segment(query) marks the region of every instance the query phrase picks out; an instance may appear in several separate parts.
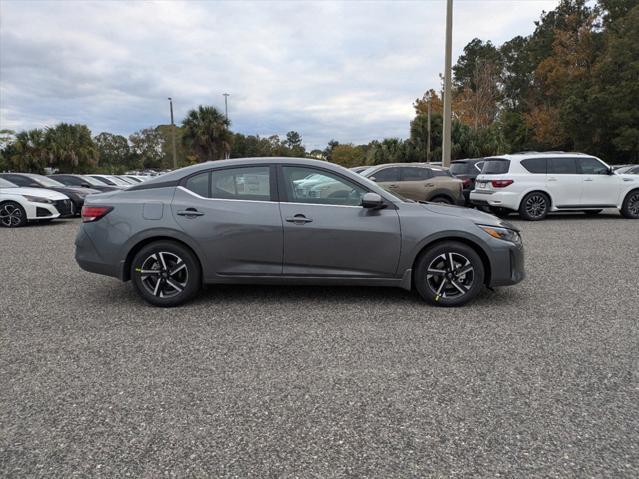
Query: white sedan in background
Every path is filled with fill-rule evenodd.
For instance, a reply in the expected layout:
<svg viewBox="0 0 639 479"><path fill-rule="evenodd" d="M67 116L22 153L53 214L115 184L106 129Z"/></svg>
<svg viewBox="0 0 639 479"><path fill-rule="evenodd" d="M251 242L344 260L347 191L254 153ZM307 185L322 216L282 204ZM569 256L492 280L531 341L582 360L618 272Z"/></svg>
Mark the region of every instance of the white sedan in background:
<svg viewBox="0 0 639 479"><path fill-rule="evenodd" d="M25 225L29 221L45 221L57 218L61 215L55 206L72 202L66 195L52 190L41 188L20 187L6 180L0 178L0 227L17 227Z"/></svg>

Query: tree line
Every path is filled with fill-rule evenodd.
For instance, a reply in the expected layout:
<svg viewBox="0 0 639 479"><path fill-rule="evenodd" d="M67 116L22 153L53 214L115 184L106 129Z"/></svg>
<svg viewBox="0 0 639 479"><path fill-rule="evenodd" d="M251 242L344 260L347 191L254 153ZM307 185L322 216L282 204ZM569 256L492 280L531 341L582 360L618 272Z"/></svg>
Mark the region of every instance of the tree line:
<svg viewBox="0 0 639 479"><path fill-rule="evenodd" d="M593 4L584 0L562 0L554 10L542 13L531 35L515 37L499 46L477 38L468 43L453 68L453 91L452 158L478 157L518 151L578 150L599 156L610 163L639 163L639 0L599 0ZM266 137L232 132L228 120L213 106L201 106L188 112L181 125L175 127L178 166L228 157L285 156L325 159L348 167L395 162L440 161L442 148L442 96L440 90L430 89L413 103L415 111L406 139L388 138L363 145L342 144L332 139L324 150L307 151L298 132L290 131L283 137L276 135ZM52 127L15 132L0 130L0 169L41 172L48 166L63 172L102 172L117 173L130 170L173 168L172 125L144 128L127 137L107 132L93 136L87 125L61 123ZM427 126L430 109L430 134Z"/></svg>

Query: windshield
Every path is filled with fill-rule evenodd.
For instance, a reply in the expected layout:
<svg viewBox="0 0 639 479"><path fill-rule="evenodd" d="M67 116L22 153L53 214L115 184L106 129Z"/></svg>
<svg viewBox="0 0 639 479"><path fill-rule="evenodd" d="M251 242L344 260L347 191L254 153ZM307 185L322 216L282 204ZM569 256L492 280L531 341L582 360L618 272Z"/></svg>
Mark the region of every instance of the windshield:
<svg viewBox="0 0 639 479"><path fill-rule="evenodd" d="M15 188L18 186L2 178L0 178L0 188Z"/></svg>
<svg viewBox="0 0 639 479"><path fill-rule="evenodd" d="M48 187L64 187L65 185L55 180L42 175L33 174L27 175L42 185Z"/></svg>
<svg viewBox="0 0 639 479"><path fill-rule="evenodd" d="M89 184L95 186L104 186L105 183L103 183L94 178L90 176L80 176L79 178Z"/></svg>

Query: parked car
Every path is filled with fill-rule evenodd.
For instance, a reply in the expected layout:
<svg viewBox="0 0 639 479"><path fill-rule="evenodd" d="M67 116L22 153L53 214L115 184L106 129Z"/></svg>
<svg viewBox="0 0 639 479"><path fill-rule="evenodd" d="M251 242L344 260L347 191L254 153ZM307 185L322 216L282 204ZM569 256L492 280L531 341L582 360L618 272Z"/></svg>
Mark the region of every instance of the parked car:
<svg viewBox="0 0 639 479"><path fill-rule="evenodd" d="M0 177L0 227L18 227L34 221L48 221L60 217L59 210L68 211L72 208L71 201L68 197L61 193L47 189L26 187L21 187Z"/></svg>
<svg viewBox="0 0 639 479"><path fill-rule="evenodd" d="M113 186L109 186L87 175L71 174L56 174L52 175L49 175L49 177L67 186L73 186L93 189L102 192L118 190L123 189L123 187Z"/></svg>
<svg viewBox="0 0 639 479"><path fill-rule="evenodd" d="M483 158L475 158L473 159L466 159L456 160L451 162L450 171L454 176L462 180L463 184L463 192L464 200L466 205L470 205L470 193L475 187L475 183L476 177L480 174L483 163Z"/></svg>
<svg viewBox="0 0 639 479"><path fill-rule="evenodd" d="M463 182L452 175L450 171L423 163L392 163L371 167L360 174L379 184L384 188L414 201L428 201L441 203L462 205L464 202L462 192Z"/></svg>
<svg viewBox="0 0 639 479"><path fill-rule="evenodd" d="M61 217L79 215L83 204L87 195L101 192L97 190L88 188L71 186L67 186L51 178L42 175L27 173L1 173L0 176L1 177L19 186L25 187L44 188L53 190L64 194L71 200L72 204L71 210L59 210Z"/></svg>
<svg viewBox="0 0 639 479"><path fill-rule="evenodd" d="M121 179L113 175L93 174L91 175L86 175L99 181L107 185L112 186L117 186L127 188L133 185L132 184Z"/></svg>
<svg viewBox="0 0 639 479"><path fill-rule="evenodd" d="M639 174L639 165L629 165L631 166L626 166L616 169L615 172L617 174Z"/></svg>
<svg viewBox="0 0 639 479"><path fill-rule="evenodd" d="M473 300L483 287L515 284L524 278L523 247L517 228L491 215L474 210L402 199L373 182L337 165L310 159L278 158L253 158L203 163L180 169L126 190L88 197L82 213L83 221L76 239L76 260L83 270L132 281L140 297L157 306L175 306L193 297L204 283L315 284L393 286L417 290L423 299L435 305L458 306ZM330 197L315 197L302 194L295 182L312 175L321 176L333 191L342 191Z"/></svg>
<svg viewBox="0 0 639 479"><path fill-rule="evenodd" d="M498 213L518 211L521 217L527 220L542 220L549 212L566 211L582 211L590 215L598 214L605 208L617 208L625 218L639 218L639 179L633 175L616 174L612 168L596 157L579 153L548 152L546 153L527 153L485 158L481 174L476 178L476 189L469 194L473 205L487 206Z"/></svg>

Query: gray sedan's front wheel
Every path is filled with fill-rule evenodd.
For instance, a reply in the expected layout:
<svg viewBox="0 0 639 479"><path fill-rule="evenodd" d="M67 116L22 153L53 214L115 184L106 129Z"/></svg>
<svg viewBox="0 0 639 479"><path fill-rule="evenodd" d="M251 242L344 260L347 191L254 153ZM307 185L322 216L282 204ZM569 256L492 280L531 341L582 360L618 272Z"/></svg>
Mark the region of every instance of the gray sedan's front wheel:
<svg viewBox="0 0 639 479"><path fill-rule="evenodd" d="M142 248L135 256L131 265L131 275L132 281L137 291L143 299L156 306L170 307L179 305L189 300L201 289L201 275L199 262L190 249L178 243L170 241L157 241Z"/></svg>
<svg viewBox="0 0 639 479"><path fill-rule="evenodd" d="M478 254L468 245L453 241L438 243L418 258L414 275L414 281L415 287L422 298L429 303L439 306L460 306L466 304L477 296L483 287L485 273L483 264Z"/></svg>

